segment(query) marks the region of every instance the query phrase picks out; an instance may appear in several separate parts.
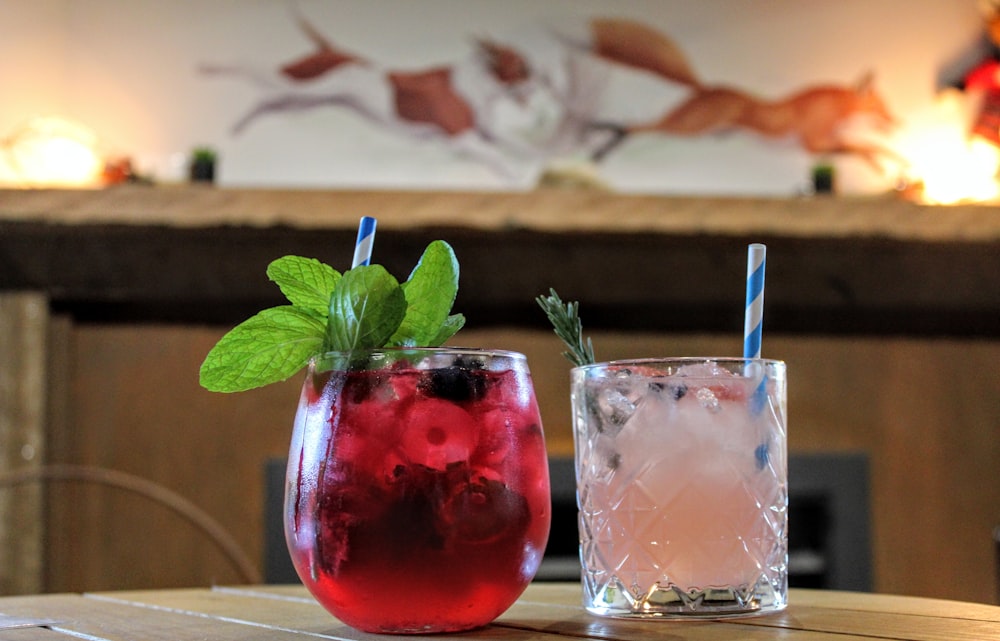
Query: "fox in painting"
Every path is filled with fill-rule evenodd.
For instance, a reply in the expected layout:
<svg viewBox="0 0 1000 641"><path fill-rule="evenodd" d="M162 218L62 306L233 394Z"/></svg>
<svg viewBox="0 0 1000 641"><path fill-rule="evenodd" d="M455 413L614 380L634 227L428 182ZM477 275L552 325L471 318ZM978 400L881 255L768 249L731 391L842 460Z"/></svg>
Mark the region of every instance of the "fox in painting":
<svg viewBox="0 0 1000 641"><path fill-rule="evenodd" d="M315 48L312 53L271 70L239 65L202 64L202 73L243 76L269 93L233 126L238 133L261 115L271 112L331 106L346 107L383 126L416 137L436 139L504 174L531 156L537 159L582 148L595 162L604 159L631 135L648 134L691 137L743 130L768 138L788 138L812 154L853 154L880 170L886 160L903 162L891 149L857 137L851 126L861 121L877 132L886 132L897 123L874 86L874 75L868 72L854 86L834 84L810 86L778 100L763 99L741 88L706 84L699 78L683 52L669 37L641 22L617 18L589 18L574 28L553 28L547 46L532 50L485 38L474 39L475 54L471 60L416 70L385 69L365 58L336 46L300 15L299 26ZM676 88L677 99L663 108L662 114L643 121L597 112L607 68L629 69ZM545 120L531 110L548 113L549 126L544 134L525 139L526 122Z"/></svg>

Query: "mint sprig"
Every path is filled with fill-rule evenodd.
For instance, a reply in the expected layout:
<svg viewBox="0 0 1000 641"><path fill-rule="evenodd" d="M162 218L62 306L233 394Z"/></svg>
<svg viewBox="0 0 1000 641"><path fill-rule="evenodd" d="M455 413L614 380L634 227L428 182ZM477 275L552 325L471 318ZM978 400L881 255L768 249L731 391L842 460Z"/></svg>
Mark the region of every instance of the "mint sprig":
<svg viewBox="0 0 1000 641"><path fill-rule="evenodd" d="M562 354L577 366L582 366L596 362L593 349L592 343L589 337L585 341L582 334L582 322L578 315L579 306L578 302L564 303L554 289L550 289L550 296L539 296L535 299L546 314L553 326L555 332L570 350Z"/></svg>
<svg viewBox="0 0 1000 641"><path fill-rule="evenodd" d="M326 350L348 351L380 347L386 344L407 315L407 303L402 287L380 264L353 268L345 274L333 291L329 303Z"/></svg>
<svg viewBox="0 0 1000 641"><path fill-rule="evenodd" d="M464 315L448 316L457 294L459 270L458 263L452 250L445 242L430 244L402 287L407 305L407 314L390 340L393 345L408 346L441 345L464 325Z"/></svg>
<svg viewBox="0 0 1000 641"><path fill-rule="evenodd" d="M285 256L271 262L266 271L268 278L277 284L280 290L295 307L314 312L321 317L326 316L330 302L330 296L342 276L331 267L315 259L295 256Z"/></svg>
<svg viewBox="0 0 1000 641"><path fill-rule="evenodd" d="M212 391L228 392L248 390L286 379L302 368L312 355L323 350L325 322L314 314L294 306L286 305L263 310L242 323L221 338L209 353L201 367L199 380L203 386Z"/></svg>
<svg viewBox="0 0 1000 641"><path fill-rule="evenodd" d="M450 245L440 240L429 245L406 282L401 284L381 265L358 266L342 274L316 259L288 255L277 259L267 267L267 276L274 281L291 304L266 309L233 328L210 350L200 368L200 384L210 391L227 392L243 391L285 380L303 368L312 357L330 351L349 351L401 346L437 347L448 341L465 323L464 315L450 313L457 293L459 273L458 261Z"/></svg>

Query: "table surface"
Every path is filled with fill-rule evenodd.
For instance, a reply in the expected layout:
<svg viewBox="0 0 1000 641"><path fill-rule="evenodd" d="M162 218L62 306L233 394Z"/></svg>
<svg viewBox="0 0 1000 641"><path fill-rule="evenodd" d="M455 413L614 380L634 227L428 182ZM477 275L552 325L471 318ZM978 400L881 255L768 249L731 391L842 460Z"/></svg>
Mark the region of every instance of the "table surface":
<svg viewBox="0 0 1000 641"><path fill-rule="evenodd" d="M705 641L724 640L845 641L871 639L919 641L1000 639L1000 607L988 605L910 597L799 589L790 590L790 606L781 613L743 619L719 621L629 621L591 616L580 607L580 585L573 583L540 583L532 584L516 604L489 627L465 633L412 637L420 639L501 639L505 641L556 641L566 639ZM109 641L267 640L276 641L311 638L361 641L379 638L401 638L360 633L340 623L313 601L302 586L244 586L230 587L0 597L0 637L6 641L56 641L74 639Z"/></svg>

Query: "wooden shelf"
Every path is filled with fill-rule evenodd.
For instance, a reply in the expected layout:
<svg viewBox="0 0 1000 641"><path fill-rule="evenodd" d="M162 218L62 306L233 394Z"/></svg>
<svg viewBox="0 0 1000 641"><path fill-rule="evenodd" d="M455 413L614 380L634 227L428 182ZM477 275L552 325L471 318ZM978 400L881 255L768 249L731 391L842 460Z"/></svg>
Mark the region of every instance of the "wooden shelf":
<svg viewBox="0 0 1000 641"><path fill-rule="evenodd" d="M359 215L377 215L381 229L403 230L421 227L460 227L488 231L505 231L513 228L543 232L657 233L686 236L706 234L743 237L756 234L808 238L881 238L943 242L997 242L1000 238L1000 218L997 207L975 205L946 207L924 206L887 195L882 197L786 199L623 195L599 191L550 189L523 192L340 191L253 189L220 189L198 186L143 187L123 186L101 190L0 190L0 220L60 224L95 225L119 224L200 228L216 226L287 227L302 229L355 228Z"/></svg>
<svg viewBox="0 0 1000 641"><path fill-rule="evenodd" d="M927 207L892 198L747 199L615 195L597 191L545 190L520 193L311 191L126 186L103 190L0 190L0 289L45 291L55 307L83 320L166 321L232 323L281 298L263 275L268 261L287 253L315 256L341 269L351 252L358 217L367 214L380 218L375 258L403 278L429 240L445 237L455 247L463 267L459 307L475 325L506 324L526 326L542 323L532 299L552 287L585 305L591 326L662 331L730 331L741 323L746 242L768 243L768 323L770 331L846 334L1000 335L1000 216L993 206Z"/></svg>

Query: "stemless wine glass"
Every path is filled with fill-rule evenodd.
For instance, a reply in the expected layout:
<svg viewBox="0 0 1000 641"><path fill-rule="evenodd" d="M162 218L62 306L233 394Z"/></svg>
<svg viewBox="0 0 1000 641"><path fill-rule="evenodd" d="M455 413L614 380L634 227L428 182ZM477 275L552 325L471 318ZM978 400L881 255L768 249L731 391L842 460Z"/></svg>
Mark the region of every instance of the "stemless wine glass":
<svg viewBox="0 0 1000 641"><path fill-rule="evenodd" d="M525 356L514 352L448 348L402 348L328 353L310 361L294 425L286 478L285 531L293 563L302 581L318 601L340 620L363 631L386 633L429 633L471 629L489 623L515 601L536 574L548 536L551 512L547 457L539 412Z"/></svg>

